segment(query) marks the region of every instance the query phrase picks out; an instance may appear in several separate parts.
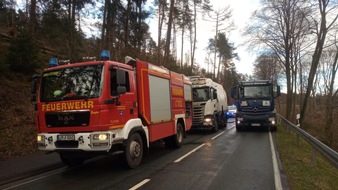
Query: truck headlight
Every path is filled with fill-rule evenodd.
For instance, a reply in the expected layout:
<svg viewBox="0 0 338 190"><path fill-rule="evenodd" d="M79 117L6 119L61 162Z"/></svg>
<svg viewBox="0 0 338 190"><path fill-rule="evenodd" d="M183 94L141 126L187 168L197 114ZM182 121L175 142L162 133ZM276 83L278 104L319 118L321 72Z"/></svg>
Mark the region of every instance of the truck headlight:
<svg viewBox="0 0 338 190"><path fill-rule="evenodd" d="M43 135L37 135L37 143L38 147L45 147L45 136Z"/></svg>
<svg viewBox="0 0 338 190"><path fill-rule="evenodd" d="M270 121L272 125L275 125L275 118L273 117L268 119L270 120L268 121Z"/></svg>
<svg viewBox="0 0 338 190"><path fill-rule="evenodd" d="M93 140L98 140L103 141L108 139L109 135L110 134L103 133L101 134L94 134L93 136Z"/></svg>
<svg viewBox="0 0 338 190"><path fill-rule="evenodd" d="M207 122L211 122L212 121L211 118L205 118L204 121Z"/></svg>
<svg viewBox="0 0 338 190"><path fill-rule="evenodd" d="M110 143L110 134L108 133L95 133L97 134L92 134L91 139L91 146L94 147L108 147Z"/></svg>
<svg viewBox="0 0 338 190"><path fill-rule="evenodd" d="M206 116L203 120L203 125L212 125L212 119L213 121L212 116Z"/></svg>
<svg viewBox="0 0 338 190"><path fill-rule="evenodd" d="M45 136L43 135L37 135L37 142L40 143L44 143L45 139Z"/></svg>

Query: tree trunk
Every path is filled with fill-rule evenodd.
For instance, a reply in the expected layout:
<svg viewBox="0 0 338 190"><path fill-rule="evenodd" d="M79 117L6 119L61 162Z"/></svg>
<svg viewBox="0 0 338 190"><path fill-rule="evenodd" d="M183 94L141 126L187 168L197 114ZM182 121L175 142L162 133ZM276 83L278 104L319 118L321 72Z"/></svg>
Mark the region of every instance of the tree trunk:
<svg viewBox="0 0 338 190"><path fill-rule="evenodd" d="M182 69L183 65L183 59L184 45L184 31L185 27L182 28L181 45L182 43L181 48L181 57L180 66Z"/></svg>
<svg viewBox="0 0 338 190"><path fill-rule="evenodd" d="M162 42L161 38L162 34L162 28L165 16L164 5L159 2L159 8L158 6L159 11L158 20L158 48L157 52L158 56L157 61L159 64L161 61L161 57L162 53L161 48L162 50Z"/></svg>
<svg viewBox="0 0 338 190"><path fill-rule="evenodd" d="M194 61L194 59L196 47L197 36L196 38L197 32L197 23L196 21L197 17L196 19L197 15L197 8L196 1L194 1L194 22L193 20L194 28L194 37L192 49L191 54L191 71L193 74Z"/></svg>
<svg viewBox="0 0 338 190"><path fill-rule="evenodd" d="M327 142L330 147L332 147L333 139L333 133L332 129L333 119L333 108L334 110L333 102L335 101L333 101L336 95L336 94L333 93L334 88L334 84L338 67L337 68L338 56L338 52L336 52L336 55L333 64L332 68L332 72L329 90L329 92L327 96L326 106L325 113L326 111L326 116L325 131ZM338 48L337 49L338 51Z"/></svg>
<svg viewBox="0 0 338 190"><path fill-rule="evenodd" d="M175 0L170 0L169 18L168 22L167 33L166 39L165 52L165 65L169 64L170 51L171 35L172 26L173 20L174 8Z"/></svg>
<svg viewBox="0 0 338 190"><path fill-rule="evenodd" d="M35 30L35 26L37 22L36 13L36 0L31 0L30 9L29 25L29 31L32 37L33 35L34 37Z"/></svg>

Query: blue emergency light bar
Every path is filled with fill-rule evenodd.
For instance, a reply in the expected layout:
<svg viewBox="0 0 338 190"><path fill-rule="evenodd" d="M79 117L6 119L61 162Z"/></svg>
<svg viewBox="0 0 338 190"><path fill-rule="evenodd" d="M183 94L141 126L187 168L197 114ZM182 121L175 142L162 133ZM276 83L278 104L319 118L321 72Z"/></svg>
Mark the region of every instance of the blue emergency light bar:
<svg viewBox="0 0 338 190"><path fill-rule="evenodd" d="M107 50L102 50L100 56L102 61L103 60L110 60L110 52Z"/></svg>
<svg viewBox="0 0 338 190"><path fill-rule="evenodd" d="M53 67L59 66L58 65L58 59L56 58L51 58L49 59L48 68Z"/></svg>

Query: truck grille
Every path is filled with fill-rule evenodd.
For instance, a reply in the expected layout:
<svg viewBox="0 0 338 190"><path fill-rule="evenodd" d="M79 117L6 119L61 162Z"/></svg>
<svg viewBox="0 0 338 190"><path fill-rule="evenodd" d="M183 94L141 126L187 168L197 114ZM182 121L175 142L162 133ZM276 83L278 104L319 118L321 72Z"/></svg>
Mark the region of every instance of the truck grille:
<svg viewBox="0 0 338 190"><path fill-rule="evenodd" d="M47 127L70 127L79 126L79 127L83 126L87 126L89 125L90 117L90 111L69 111L67 112L49 112L45 114L45 120Z"/></svg>
<svg viewBox="0 0 338 190"><path fill-rule="evenodd" d="M242 107L242 111L245 112L266 112L270 111L270 107Z"/></svg>
<svg viewBox="0 0 338 190"><path fill-rule="evenodd" d="M196 104L198 105L194 105L193 110L193 114L194 114L193 116L192 125L198 125L202 124L203 120L204 112L204 103L203 105L199 104L200 105Z"/></svg>

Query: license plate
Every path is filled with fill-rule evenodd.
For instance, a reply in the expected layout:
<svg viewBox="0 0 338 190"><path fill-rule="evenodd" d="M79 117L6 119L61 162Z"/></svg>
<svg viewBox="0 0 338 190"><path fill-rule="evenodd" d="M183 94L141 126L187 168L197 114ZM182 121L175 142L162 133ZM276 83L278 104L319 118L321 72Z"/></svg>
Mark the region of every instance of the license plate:
<svg viewBox="0 0 338 190"><path fill-rule="evenodd" d="M75 140L75 135L57 135L57 139L60 141L70 141Z"/></svg>
<svg viewBox="0 0 338 190"><path fill-rule="evenodd" d="M261 124L259 123L253 123L250 125L255 126L261 126Z"/></svg>

